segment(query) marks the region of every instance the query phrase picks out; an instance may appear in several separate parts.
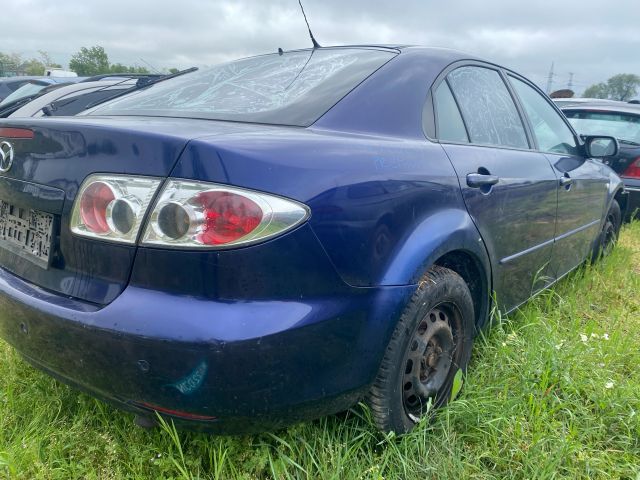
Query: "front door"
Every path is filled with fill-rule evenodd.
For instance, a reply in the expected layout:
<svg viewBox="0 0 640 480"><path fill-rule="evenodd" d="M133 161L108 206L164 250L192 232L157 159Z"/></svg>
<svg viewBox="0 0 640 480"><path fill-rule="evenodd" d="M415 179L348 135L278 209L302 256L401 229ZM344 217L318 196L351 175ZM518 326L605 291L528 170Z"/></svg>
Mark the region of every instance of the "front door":
<svg viewBox="0 0 640 480"><path fill-rule="evenodd" d="M573 133L563 118L547 99L522 79L509 75L509 79L520 100L530 122L538 148L547 157L554 169L558 178L558 212L556 225L555 242L551 263L552 274L558 278L573 269L587 258L601 227L601 221L607 197L608 187L608 178L602 173L603 165L596 160L586 159L581 156Z"/></svg>

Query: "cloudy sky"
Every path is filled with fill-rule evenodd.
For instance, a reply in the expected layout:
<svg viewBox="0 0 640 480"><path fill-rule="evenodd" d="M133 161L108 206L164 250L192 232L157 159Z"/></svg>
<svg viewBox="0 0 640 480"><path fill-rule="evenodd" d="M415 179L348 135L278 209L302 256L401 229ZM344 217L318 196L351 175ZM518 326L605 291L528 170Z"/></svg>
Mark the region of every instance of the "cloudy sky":
<svg viewBox="0 0 640 480"><path fill-rule="evenodd" d="M374 0L303 0L315 36L322 45L373 43L395 43L443 46L464 50L512 68L545 87L551 63L555 64L554 89L566 87L572 71L574 88L579 93L589 85L619 73L640 73L640 7L637 0L612 0L597 3L583 0L439 0L386 1ZM36 56L38 50L47 50L56 61L66 65L71 55L82 46L102 45L112 62L143 65L147 62L159 69L218 63L225 60L282 49L306 48L310 43L296 0L2 0L0 8L0 51Z"/></svg>

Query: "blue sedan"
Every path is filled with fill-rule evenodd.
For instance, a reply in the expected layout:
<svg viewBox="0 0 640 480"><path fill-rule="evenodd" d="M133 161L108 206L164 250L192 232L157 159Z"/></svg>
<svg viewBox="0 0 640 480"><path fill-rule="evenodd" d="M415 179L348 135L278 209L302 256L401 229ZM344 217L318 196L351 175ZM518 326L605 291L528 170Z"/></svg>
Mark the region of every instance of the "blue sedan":
<svg viewBox="0 0 640 480"><path fill-rule="evenodd" d="M499 308L508 313L589 259L607 252L615 242L626 200L621 181L610 168L593 158L616 154L617 144L613 137L578 137L563 115L534 84L512 71L458 52L422 47L357 46L282 52L245 59L147 84L71 118L5 119L0 124L0 335L32 364L67 383L148 419L160 413L182 426L234 433L270 428L339 411L366 397L379 429L401 433L409 431L423 415L451 400L454 379L466 371L475 334L487 323L495 292Z"/></svg>

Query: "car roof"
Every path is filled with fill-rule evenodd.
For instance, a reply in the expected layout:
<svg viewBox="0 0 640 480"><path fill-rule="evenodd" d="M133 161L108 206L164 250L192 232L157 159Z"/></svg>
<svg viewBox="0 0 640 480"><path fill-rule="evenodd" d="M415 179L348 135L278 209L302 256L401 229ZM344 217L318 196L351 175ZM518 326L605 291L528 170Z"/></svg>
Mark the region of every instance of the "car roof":
<svg viewBox="0 0 640 480"><path fill-rule="evenodd" d="M589 98L551 98L559 107L568 106L578 106L587 104L592 105L618 105L625 106L629 103L621 101L605 99Z"/></svg>
<svg viewBox="0 0 640 480"><path fill-rule="evenodd" d="M441 56L448 51L452 57L460 57L466 59L473 59L486 61L466 52L444 47L415 45L411 44L348 44L346 45L333 45L318 47L323 50L332 49L368 49L385 50L399 52L404 52L409 51L416 52L420 52L426 55L433 54ZM299 49L286 50L285 52L291 52L310 51L314 48L303 48ZM275 52L268 52L261 55L268 55Z"/></svg>
<svg viewBox="0 0 640 480"><path fill-rule="evenodd" d="M75 83L81 81L87 77L67 77L45 76L12 76L10 77L0 77L0 83L26 82L29 81L40 81L52 84L63 83Z"/></svg>
<svg viewBox="0 0 640 480"><path fill-rule="evenodd" d="M583 103L563 106L559 104L559 108L564 111L580 111L585 110L601 112L608 112L627 113L636 115L640 115L640 105L621 102L613 103Z"/></svg>

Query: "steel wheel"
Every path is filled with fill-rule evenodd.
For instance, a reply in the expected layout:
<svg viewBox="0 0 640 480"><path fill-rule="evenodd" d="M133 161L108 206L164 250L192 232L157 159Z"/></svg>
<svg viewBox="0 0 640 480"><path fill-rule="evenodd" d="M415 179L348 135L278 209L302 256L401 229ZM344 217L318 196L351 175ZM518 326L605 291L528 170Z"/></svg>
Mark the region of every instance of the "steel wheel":
<svg viewBox="0 0 640 480"><path fill-rule="evenodd" d="M421 279L418 289L407 306L394 331L368 399L376 424L384 431L403 433L412 429L422 416L430 414L430 407L441 407L449 401L455 376L460 371L464 372L470 358L474 323L474 308L469 288L458 274L451 270L441 267L432 267Z"/></svg>
<svg viewBox="0 0 640 480"><path fill-rule="evenodd" d="M446 386L454 361L455 349L454 329L460 329L459 314L454 306L449 304L441 304L430 311L419 324L413 336L405 364L403 379L403 402L407 415L418 418L425 410L430 400L434 406L438 403L439 395Z"/></svg>

